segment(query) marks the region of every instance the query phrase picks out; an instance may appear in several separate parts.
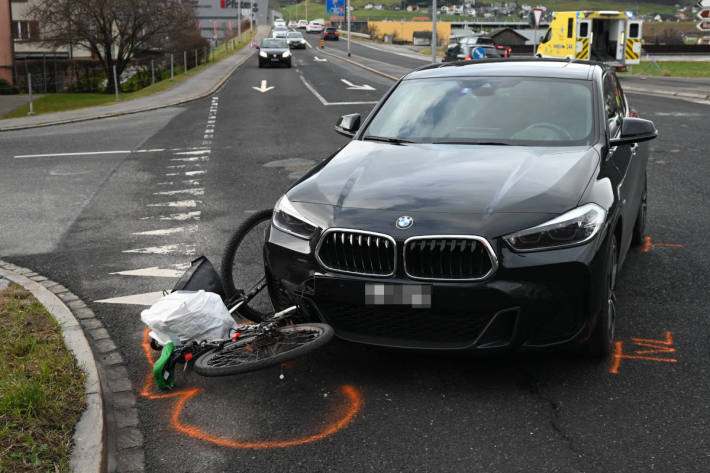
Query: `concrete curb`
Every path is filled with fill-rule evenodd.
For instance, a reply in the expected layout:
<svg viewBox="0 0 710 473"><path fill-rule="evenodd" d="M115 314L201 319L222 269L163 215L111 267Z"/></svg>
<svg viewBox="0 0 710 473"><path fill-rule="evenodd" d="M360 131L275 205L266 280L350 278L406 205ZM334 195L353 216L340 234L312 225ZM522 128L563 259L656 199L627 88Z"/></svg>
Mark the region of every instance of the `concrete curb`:
<svg viewBox="0 0 710 473"><path fill-rule="evenodd" d="M79 364L87 373L86 389L87 395L87 408L76 425L73 439L74 447L69 469L74 473L115 473L143 472L145 468L143 438L140 430L135 396L125 363L118 349L101 322L84 302L65 287L30 270L7 262L0 259L0 278L5 278L22 286L33 294L62 326L62 335L67 346L75 355Z"/></svg>
<svg viewBox="0 0 710 473"><path fill-rule="evenodd" d="M677 92L655 89L644 89L631 86L624 86L622 78L622 86L624 91L633 93L666 97L694 101L701 101L710 103L710 94L705 95L682 92Z"/></svg>
<svg viewBox="0 0 710 473"><path fill-rule="evenodd" d="M155 110L183 104L204 98L210 96L215 92L231 77L233 73L253 56L256 50L252 50L244 59L233 66L218 83L206 92L191 97L157 105L144 107L132 110L93 115L68 119L44 122L28 125L11 126L3 127L0 123L0 132L9 131L13 131L73 123L121 116ZM249 48L248 44L245 48Z"/></svg>

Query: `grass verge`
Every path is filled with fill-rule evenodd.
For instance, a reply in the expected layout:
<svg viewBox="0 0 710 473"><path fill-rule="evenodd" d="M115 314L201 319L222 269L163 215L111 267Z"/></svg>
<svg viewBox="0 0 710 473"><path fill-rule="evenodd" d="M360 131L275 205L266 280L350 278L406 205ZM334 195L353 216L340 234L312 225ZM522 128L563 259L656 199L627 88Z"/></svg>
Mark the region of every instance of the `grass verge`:
<svg viewBox="0 0 710 473"><path fill-rule="evenodd" d="M58 324L44 308L30 293L19 286L13 284L0 292L0 357L4 365L0 373L0 471L21 473L69 471L69 465L74 427L86 405L83 371L77 367L75 357L65 347Z"/></svg>
<svg viewBox="0 0 710 473"><path fill-rule="evenodd" d="M708 62L698 61L660 61L655 64L648 62L643 62L639 65L634 65L632 75L679 77L687 77L710 78L710 67ZM631 74L631 72L627 73L622 73L622 75Z"/></svg>
<svg viewBox="0 0 710 473"><path fill-rule="evenodd" d="M131 93L119 93L121 101L126 101L151 95L166 90L195 75L215 63L233 54L237 51L248 45L255 33L243 35L243 41L236 44L236 49L228 48L225 43L216 48L210 62L191 69L184 73L182 68L176 67L174 71L174 79L170 80L169 70L164 73L162 79L158 77L155 88L149 86ZM37 115L116 103L114 93L52 93L34 101L33 108ZM29 109L29 102L2 117L3 118L18 118L27 116Z"/></svg>

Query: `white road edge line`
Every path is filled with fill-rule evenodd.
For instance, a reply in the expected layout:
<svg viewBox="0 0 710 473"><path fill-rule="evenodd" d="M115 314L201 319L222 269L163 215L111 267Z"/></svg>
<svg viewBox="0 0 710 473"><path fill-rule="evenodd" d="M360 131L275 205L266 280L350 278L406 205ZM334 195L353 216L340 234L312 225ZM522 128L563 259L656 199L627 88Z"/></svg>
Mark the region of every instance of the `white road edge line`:
<svg viewBox="0 0 710 473"><path fill-rule="evenodd" d="M17 155L13 157L16 159L36 158L55 157L86 156L105 155L136 153L151 153L168 151L168 148L156 148L154 149L124 150L92 151L88 152L51 153L45 154ZM169 151L181 151L186 150L205 149L203 148L196 148L192 147L190 148L174 148ZM194 152L188 153L175 153L178 154L198 154ZM199 151L199 154L205 154L205 151Z"/></svg>

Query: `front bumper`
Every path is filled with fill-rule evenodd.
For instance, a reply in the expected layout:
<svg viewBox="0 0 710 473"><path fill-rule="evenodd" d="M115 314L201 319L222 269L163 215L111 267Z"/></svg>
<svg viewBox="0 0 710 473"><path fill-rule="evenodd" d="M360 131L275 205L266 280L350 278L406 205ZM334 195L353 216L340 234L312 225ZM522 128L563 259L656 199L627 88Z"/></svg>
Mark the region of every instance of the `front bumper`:
<svg viewBox="0 0 710 473"><path fill-rule="evenodd" d="M259 62L261 65L278 64L287 64L291 63L291 56L285 57L285 58L280 54L272 55L274 54L269 54L266 58L259 56Z"/></svg>
<svg viewBox="0 0 710 473"><path fill-rule="evenodd" d="M475 282L416 281L409 278L400 269L391 277L368 277L327 271L317 263L313 253L316 242L304 242L271 227L265 247L265 260L272 285L271 292L275 307L284 307L292 303L293 288L306 282L307 289L300 302L310 317L331 324L340 338L356 342L390 347L453 350L504 350L537 349L584 341L590 334L603 302L605 252L606 244L603 233L587 244L577 247L525 254L514 253L499 241L492 242L499 260L500 267L488 280ZM398 287L393 291L422 292L430 294L430 307L375 302L365 294L374 286ZM400 253L402 241L397 241Z"/></svg>

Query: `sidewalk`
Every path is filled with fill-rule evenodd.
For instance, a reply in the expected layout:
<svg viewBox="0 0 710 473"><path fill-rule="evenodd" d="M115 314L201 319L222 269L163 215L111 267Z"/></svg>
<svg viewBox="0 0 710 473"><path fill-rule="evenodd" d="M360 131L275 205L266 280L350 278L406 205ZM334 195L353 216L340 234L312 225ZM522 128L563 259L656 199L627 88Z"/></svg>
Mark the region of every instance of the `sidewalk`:
<svg viewBox="0 0 710 473"><path fill-rule="evenodd" d="M710 101L710 79L706 78L659 77L641 76L628 76L623 74L619 76L624 91L628 93L636 93L652 95L666 96L701 101Z"/></svg>
<svg viewBox="0 0 710 473"><path fill-rule="evenodd" d="M75 122L135 113L177 105L205 97L211 94L223 84L235 70L253 55L256 50L247 46L219 62L208 67L199 73L164 91L143 98L101 106L20 118L0 119L0 131L6 131ZM266 26L259 26L254 40L259 42L269 33L270 27Z"/></svg>

